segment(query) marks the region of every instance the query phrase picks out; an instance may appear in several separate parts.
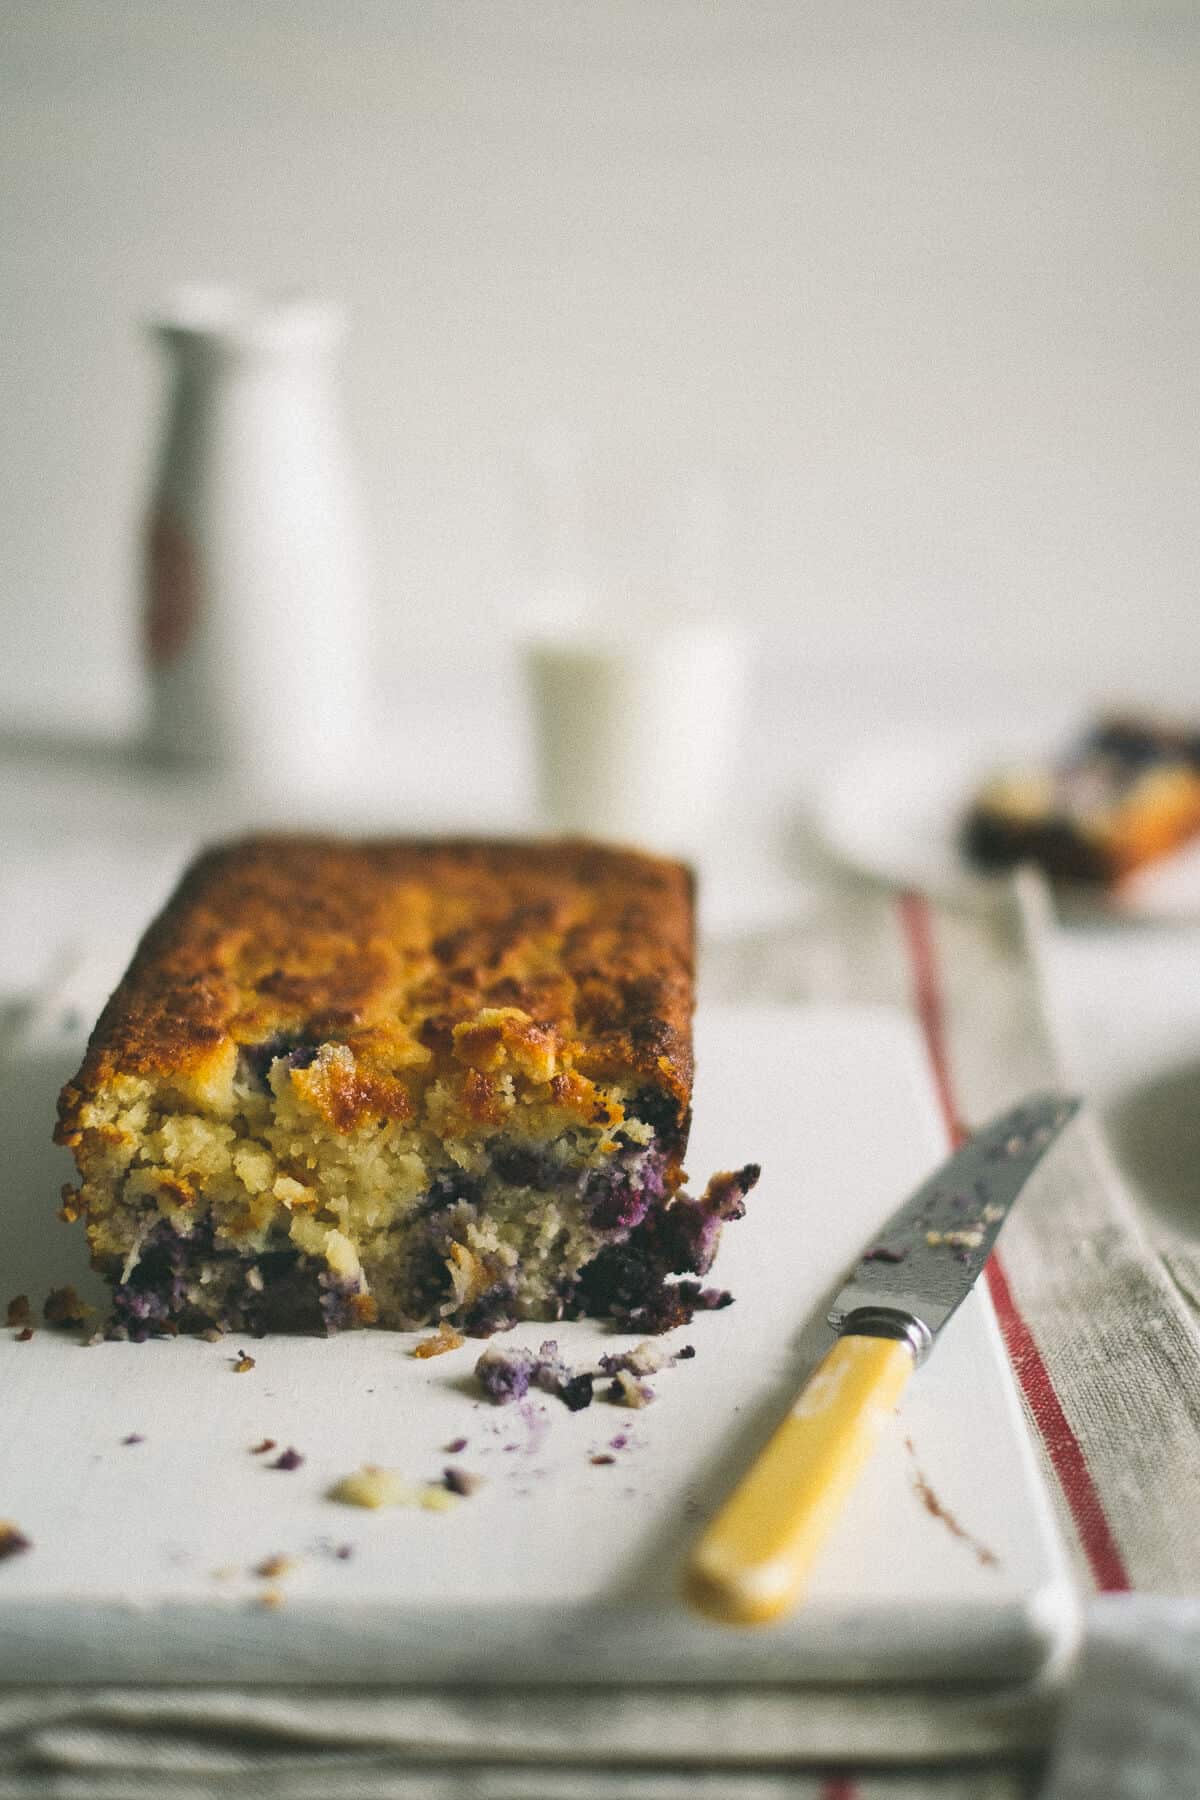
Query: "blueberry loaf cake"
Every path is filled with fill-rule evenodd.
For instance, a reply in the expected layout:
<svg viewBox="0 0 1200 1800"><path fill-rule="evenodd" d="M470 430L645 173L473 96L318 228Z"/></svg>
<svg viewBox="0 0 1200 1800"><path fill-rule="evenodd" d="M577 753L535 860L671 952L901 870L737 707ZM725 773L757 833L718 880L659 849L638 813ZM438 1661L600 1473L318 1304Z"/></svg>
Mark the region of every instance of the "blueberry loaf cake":
<svg viewBox="0 0 1200 1800"><path fill-rule="evenodd" d="M979 791L963 824L963 848L975 865L994 870L1030 860L1061 880L1107 885L1180 845L1200 830L1200 734L1130 717L1100 721L1056 761L997 774Z"/></svg>
<svg viewBox="0 0 1200 1800"><path fill-rule="evenodd" d="M607 1315L638 1330L661 1330L729 1297L702 1286L723 1222L739 1216L757 1168L719 1173L696 1199L683 1191L692 1081L693 910L690 872L675 862L583 842L382 841L261 837L209 851L194 864L144 940L94 1030L81 1071L61 1094L57 1140L73 1149L81 1181L65 1192L64 1216L84 1218L93 1262L114 1288L110 1331L137 1337L179 1330L331 1329L363 1323L408 1329L442 1321L480 1335L522 1319Z"/></svg>

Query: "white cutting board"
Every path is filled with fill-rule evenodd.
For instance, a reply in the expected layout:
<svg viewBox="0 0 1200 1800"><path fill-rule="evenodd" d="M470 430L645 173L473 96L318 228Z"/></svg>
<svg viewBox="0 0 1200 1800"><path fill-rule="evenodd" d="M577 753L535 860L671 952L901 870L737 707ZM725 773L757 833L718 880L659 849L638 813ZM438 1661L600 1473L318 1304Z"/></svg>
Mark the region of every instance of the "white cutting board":
<svg viewBox="0 0 1200 1800"><path fill-rule="evenodd" d="M256 1367L236 1375L230 1363L243 1341L81 1345L44 1329L23 1345L0 1333L0 1515L19 1524L35 1548L0 1563L0 1680L500 1681L1021 1679L1043 1670L1071 1646L1076 1608L989 1303L981 1289L965 1304L916 1378L822 1557L804 1604L779 1626L736 1631L689 1616L676 1597L681 1555L830 1340L822 1320L832 1289L889 1212L944 1153L945 1141L920 1044L910 1020L888 1009L711 1009L698 1019L696 1121L688 1162L698 1186L713 1169L759 1159L764 1172L745 1219L728 1229L712 1279L733 1289L737 1303L671 1336L697 1354L654 1378L655 1403L638 1412L600 1402L575 1416L547 1395L504 1409L480 1401L471 1374L479 1343L427 1362L410 1357L414 1335L373 1332L246 1342ZM32 1050L4 1085L9 1176L0 1195L1 1298L71 1279L84 1289L80 1236L54 1221L58 1153L43 1149L56 1087L77 1047L60 1044ZM486 1480L451 1512L352 1509L324 1497L337 1478L367 1462L432 1481L450 1461ZM590 1322L517 1329L508 1341L530 1345L552 1334L573 1363L629 1342ZM264 1608L254 1566L276 1553L299 1558L277 1609ZM249 1449L266 1435L304 1454L299 1470L273 1471Z"/></svg>

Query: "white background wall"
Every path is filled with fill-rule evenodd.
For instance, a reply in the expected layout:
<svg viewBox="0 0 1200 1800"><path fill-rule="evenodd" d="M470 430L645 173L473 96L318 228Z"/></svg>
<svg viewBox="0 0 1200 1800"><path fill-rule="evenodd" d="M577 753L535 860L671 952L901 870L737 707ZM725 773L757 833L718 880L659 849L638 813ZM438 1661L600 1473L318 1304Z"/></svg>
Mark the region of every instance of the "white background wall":
<svg viewBox="0 0 1200 1800"><path fill-rule="evenodd" d="M0 720L127 728L139 715L133 536L157 425L158 371L136 325L167 286L193 276L303 285L347 299L355 316L346 390L378 568L378 679L402 689L408 657L428 670L501 644L547 562L533 501L547 444L589 444L587 571L623 605L705 588L762 623L778 655L817 689L1068 685L1200 705L1195 643L1200 392L1200 6L1185 0L952 0L866 5L849 0L352 0L5 0L0 7L0 308L5 338L0 406Z"/></svg>

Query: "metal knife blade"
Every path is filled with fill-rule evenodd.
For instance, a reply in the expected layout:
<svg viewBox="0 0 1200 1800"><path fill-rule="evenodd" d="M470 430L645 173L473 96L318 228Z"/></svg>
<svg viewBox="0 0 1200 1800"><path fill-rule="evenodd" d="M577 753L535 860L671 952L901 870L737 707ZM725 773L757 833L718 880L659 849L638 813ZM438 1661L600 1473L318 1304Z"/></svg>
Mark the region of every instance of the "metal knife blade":
<svg viewBox="0 0 1200 1800"><path fill-rule="evenodd" d="M1029 1176L1082 1103L1076 1097L1047 1093L1031 1096L978 1131L889 1218L860 1259L827 1316L836 1331L907 1338L921 1358L977 1280L1000 1229Z"/></svg>

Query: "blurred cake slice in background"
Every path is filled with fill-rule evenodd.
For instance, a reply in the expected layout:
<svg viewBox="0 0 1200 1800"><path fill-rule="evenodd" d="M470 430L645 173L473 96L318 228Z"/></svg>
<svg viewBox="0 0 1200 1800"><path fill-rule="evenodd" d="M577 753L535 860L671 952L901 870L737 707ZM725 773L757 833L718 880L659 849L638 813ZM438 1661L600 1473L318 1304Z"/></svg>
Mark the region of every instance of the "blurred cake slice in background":
<svg viewBox="0 0 1200 1800"><path fill-rule="evenodd" d="M1200 730L1133 714L1102 718L1055 758L996 772L979 788L962 823L961 842L968 860L983 870L1003 870L1025 862L1037 864L1053 879L1111 887L1200 834Z"/></svg>

